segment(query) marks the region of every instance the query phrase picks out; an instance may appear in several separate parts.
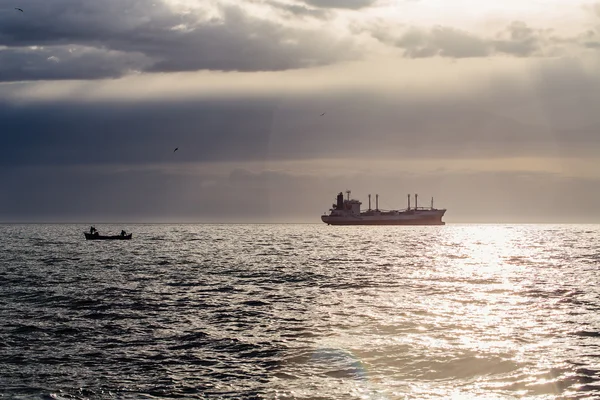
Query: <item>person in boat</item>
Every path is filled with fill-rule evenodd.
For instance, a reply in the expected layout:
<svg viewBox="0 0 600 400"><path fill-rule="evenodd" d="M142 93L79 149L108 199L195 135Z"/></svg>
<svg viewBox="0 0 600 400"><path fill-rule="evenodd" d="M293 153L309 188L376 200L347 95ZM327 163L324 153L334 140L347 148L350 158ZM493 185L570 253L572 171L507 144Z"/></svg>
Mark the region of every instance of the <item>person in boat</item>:
<svg viewBox="0 0 600 400"><path fill-rule="evenodd" d="M90 229L90 234L92 234L93 236L94 232L97 232L95 227L91 226Z"/></svg>
<svg viewBox="0 0 600 400"><path fill-rule="evenodd" d="M125 230L122 230L121 232L121 236L125 236L126 234Z"/></svg>

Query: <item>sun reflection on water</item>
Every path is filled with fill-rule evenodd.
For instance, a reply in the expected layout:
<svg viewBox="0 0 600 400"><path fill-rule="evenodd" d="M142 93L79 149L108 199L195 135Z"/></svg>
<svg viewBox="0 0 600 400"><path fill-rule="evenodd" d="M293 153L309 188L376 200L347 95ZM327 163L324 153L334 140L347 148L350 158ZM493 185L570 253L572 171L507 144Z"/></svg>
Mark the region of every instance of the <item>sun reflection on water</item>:
<svg viewBox="0 0 600 400"><path fill-rule="evenodd" d="M356 259L357 272L352 278L373 285L359 291L343 290L339 321L331 321L338 327L327 340L321 340L319 346L341 349L359 360L364 368L357 386L375 388L390 398L551 398L564 392L574 369L564 363L571 355L569 329L559 303L573 287L565 258L574 256L559 245L566 239L552 237L553 227L496 225L443 227L428 234L426 246L414 235L406 236L406 231L400 230L398 235L384 236L377 230L371 231L370 242L377 243L377 248ZM382 272L365 273L372 264L388 269L375 284L372 277ZM365 395L360 398L384 398ZM385 254L385 260L374 255Z"/></svg>

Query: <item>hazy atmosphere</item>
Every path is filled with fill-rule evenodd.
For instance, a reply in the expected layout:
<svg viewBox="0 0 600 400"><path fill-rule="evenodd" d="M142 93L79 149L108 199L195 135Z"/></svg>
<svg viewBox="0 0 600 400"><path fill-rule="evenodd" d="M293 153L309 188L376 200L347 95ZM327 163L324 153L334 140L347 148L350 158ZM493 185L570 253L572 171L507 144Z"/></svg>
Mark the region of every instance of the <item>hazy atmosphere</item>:
<svg viewBox="0 0 600 400"><path fill-rule="evenodd" d="M600 3L559 0L536 1L414 0L410 1L336 0L277 1L115 0L0 1L0 221L95 222L112 221L169 222L318 222L339 191L349 190L365 204L369 193L379 193L381 208L404 208L407 193L417 193L426 205L435 196L435 206L447 208L446 222L600 222Z"/></svg>
<svg viewBox="0 0 600 400"><path fill-rule="evenodd" d="M0 398L81 399L195 398L305 400L512 399L536 400L600 398L600 0L0 0L0 316Z"/></svg>

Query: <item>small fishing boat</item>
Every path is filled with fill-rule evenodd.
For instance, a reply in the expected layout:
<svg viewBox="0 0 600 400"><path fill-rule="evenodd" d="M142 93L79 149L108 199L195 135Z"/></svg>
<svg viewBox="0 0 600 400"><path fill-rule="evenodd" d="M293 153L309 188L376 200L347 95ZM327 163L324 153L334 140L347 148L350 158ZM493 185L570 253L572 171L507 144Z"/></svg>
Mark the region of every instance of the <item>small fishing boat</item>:
<svg viewBox="0 0 600 400"><path fill-rule="evenodd" d="M85 232L84 233L86 240L130 240L132 237L132 233L127 234L125 235L114 235L108 236L100 235L96 232L92 234Z"/></svg>
<svg viewBox="0 0 600 400"><path fill-rule="evenodd" d="M129 240L133 237L131 233L127 234L123 229L120 235L113 235L107 236L99 234L95 227L91 227L89 232L84 232L86 240Z"/></svg>

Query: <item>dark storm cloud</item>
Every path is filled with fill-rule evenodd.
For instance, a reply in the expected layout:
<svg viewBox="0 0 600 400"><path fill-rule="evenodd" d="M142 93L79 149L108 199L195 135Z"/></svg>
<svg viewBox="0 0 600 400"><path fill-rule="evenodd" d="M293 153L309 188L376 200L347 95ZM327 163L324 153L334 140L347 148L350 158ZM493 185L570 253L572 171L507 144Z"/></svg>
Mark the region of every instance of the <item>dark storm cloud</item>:
<svg viewBox="0 0 600 400"><path fill-rule="evenodd" d="M90 77L103 78L112 78L117 77L129 70L134 70L152 63L140 53L130 53L94 48L86 48L75 46L68 48L61 46L52 46L34 49L16 48L9 48L5 50L0 50L0 81L17 81L25 79L55 80L60 79L86 79Z"/></svg>
<svg viewBox="0 0 600 400"><path fill-rule="evenodd" d="M481 36L476 34L451 27L437 26L429 29L417 27L412 27L399 35L390 34L388 26L383 25L368 29L373 37L382 42L404 50L404 55L409 58L419 58L436 56L454 58L485 57L501 54L510 55L518 57L533 57L553 55L559 53L564 46L574 46L592 48L598 36L594 33L575 37L562 37L554 35L551 30L543 29L535 29L520 21L513 21L503 30L492 37Z"/></svg>
<svg viewBox="0 0 600 400"><path fill-rule="evenodd" d="M356 56L349 41L340 41L331 37L326 32L294 28L251 16L240 7L224 6L219 7L220 16L210 18L200 11L191 13L177 13L159 1L152 3L133 0L105 0L89 2L58 0L42 3L32 0L24 0L20 3L27 13L19 14L0 12L0 45L9 47L0 51L0 81L72 78L100 78L124 75L131 70L160 72L175 71L191 71L205 69L232 71L280 70L326 64ZM82 58L69 52L75 47L91 49L98 62L107 62L103 68L86 68L91 56ZM51 70L44 64L48 56L58 58L61 72Z"/></svg>
<svg viewBox="0 0 600 400"><path fill-rule="evenodd" d="M170 36L153 38L152 43L153 49L146 53L157 61L148 71L158 72L195 70L199 69L248 71L269 70L282 70L328 64L344 58L354 56L349 43L339 43L322 32L295 30L271 23L251 19L241 9L229 8L224 11L225 22L216 26L206 25L196 27L193 32L176 34ZM137 48L135 43L125 43L122 50L133 51Z"/></svg>
<svg viewBox="0 0 600 400"><path fill-rule="evenodd" d="M259 100L223 103L215 102L172 102L165 105L155 103L139 105L115 104L86 104L64 103L29 105L18 105L0 104L0 119L2 123L0 154L0 165L69 165L92 164L135 164L149 162L161 162L209 160L240 160L264 158L271 129L273 105ZM179 147L179 151L173 155L174 147Z"/></svg>
<svg viewBox="0 0 600 400"><path fill-rule="evenodd" d="M112 165L194 161L233 161L290 160L355 157L369 159L406 157L411 158L461 158L597 154L600 149L600 120L596 109L600 91L598 79L574 72L572 66L558 66L553 69L539 70L531 93L523 93L521 88L510 88L502 81L490 89L493 93L457 101L455 97L419 100L408 97L381 97L372 93L358 92L327 96L321 95L317 103L313 96L282 99L209 100L129 103L73 102L0 103L2 130L0 149L0 166L111 164ZM520 108L535 104L537 121L523 122L504 114L514 107L515 98L522 99ZM175 146L180 150L173 155Z"/></svg>

